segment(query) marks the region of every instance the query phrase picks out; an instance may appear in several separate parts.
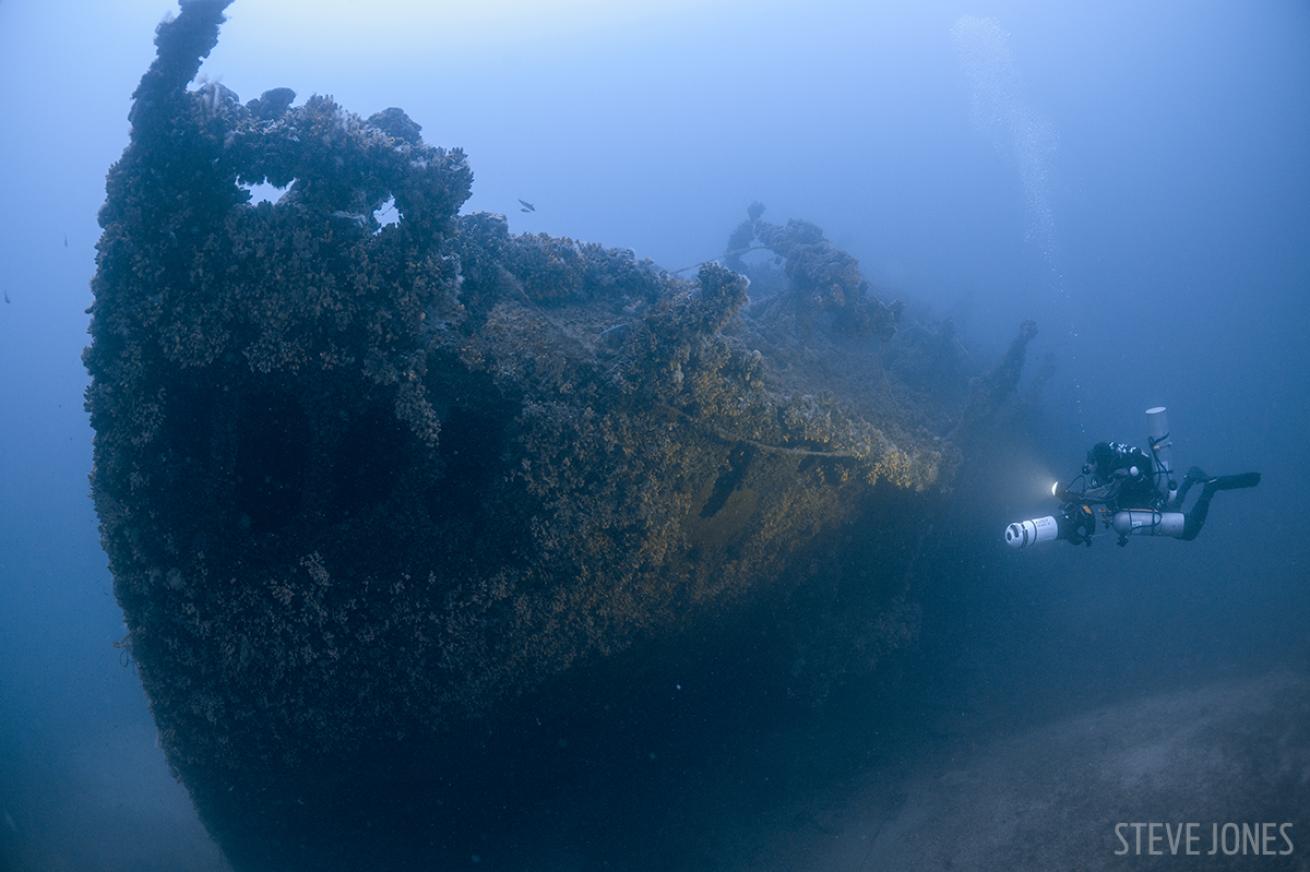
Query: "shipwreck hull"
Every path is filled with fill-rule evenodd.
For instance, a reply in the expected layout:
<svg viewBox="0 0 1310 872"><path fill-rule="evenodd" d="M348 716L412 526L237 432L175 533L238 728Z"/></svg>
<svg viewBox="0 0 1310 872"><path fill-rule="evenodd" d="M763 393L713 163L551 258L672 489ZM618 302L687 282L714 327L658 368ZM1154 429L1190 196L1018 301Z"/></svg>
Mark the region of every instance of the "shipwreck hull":
<svg viewBox="0 0 1310 872"><path fill-rule="evenodd" d="M553 743L564 722L599 736L615 707L639 718L658 688L712 660L719 688L767 681L811 697L913 639L916 617L907 589L923 533L971 431L1013 388L1030 330L993 375L972 383L955 368L931 387L904 378L917 362L937 366L952 348L949 333L896 329L900 311L875 299L853 263L810 225L766 226L755 209L740 236L762 238L788 262L786 290L748 306L746 278L713 263L685 282L623 251L542 236L511 236L500 216L457 214L473 180L462 152L428 146L399 109L360 119L318 96L297 107L282 89L243 105L221 85L186 90L216 38L226 2L191 2L158 32L159 55L134 96L132 143L109 177L93 310L88 406L96 433L93 492L130 642L169 758L229 855L244 868L356 868L403 829L422 851L451 832L450 797L488 796L524 773L515 766ZM289 189L278 202L250 205L248 186L266 181ZM401 219L383 227L376 215L392 201Z"/></svg>

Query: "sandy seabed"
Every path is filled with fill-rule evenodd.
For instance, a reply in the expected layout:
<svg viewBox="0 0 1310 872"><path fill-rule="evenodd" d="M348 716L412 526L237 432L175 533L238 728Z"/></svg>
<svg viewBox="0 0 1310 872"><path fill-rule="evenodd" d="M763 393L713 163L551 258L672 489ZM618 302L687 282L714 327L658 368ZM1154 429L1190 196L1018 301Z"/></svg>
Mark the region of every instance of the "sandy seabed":
<svg viewBox="0 0 1310 872"><path fill-rule="evenodd" d="M741 858L735 868L761 870L872 870L1237 869L1310 869L1310 682L1303 676L1278 672L1120 702L984 743L971 738L947 739L937 752L912 764L865 773L839 792L781 812L770 837L743 836L726 852ZM1281 856L1208 856L1214 823L1291 823L1292 854ZM1123 854L1116 823L1151 822L1200 823L1199 856L1159 856ZM1124 829L1130 846L1133 831Z"/></svg>

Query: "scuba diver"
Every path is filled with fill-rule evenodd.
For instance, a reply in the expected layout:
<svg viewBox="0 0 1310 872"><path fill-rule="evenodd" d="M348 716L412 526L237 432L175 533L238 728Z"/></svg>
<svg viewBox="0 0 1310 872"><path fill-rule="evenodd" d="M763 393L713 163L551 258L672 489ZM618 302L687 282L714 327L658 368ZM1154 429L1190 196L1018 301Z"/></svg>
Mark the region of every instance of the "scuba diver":
<svg viewBox="0 0 1310 872"><path fill-rule="evenodd" d="M1065 488L1053 484L1052 494L1064 500L1058 514L1010 524L1004 538L1011 547L1022 548L1039 542L1059 539L1089 546L1100 524L1115 531L1122 547L1132 535L1165 536L1189 541L1196 538L1205 523L1212 498L1218 491L1254 487L1260 483L1260 472L1213 477L1194 465L1179 484L1174 477L1166 409L1156 406L1146 411L1150 433L1149 452L1121 442L1099 442L1090 449L1081 473ZM1191 487L1201 483L1203 491L1187 512L1181 510Z"/></svg>

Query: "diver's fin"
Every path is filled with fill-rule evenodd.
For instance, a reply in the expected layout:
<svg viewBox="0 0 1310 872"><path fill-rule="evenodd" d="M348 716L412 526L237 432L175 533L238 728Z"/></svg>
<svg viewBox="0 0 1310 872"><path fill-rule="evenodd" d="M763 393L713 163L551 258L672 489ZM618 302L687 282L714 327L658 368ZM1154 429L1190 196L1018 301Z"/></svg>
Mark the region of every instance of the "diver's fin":
<svg viewBox="0 0 1310 872"><path fill-rule="evenodd" d="M1242 474L1216 477L1207 483L1207 487L1214 490L1222 490L1248 488L1257 486L1261 480L1261 474L1256 471Z"/></svg>

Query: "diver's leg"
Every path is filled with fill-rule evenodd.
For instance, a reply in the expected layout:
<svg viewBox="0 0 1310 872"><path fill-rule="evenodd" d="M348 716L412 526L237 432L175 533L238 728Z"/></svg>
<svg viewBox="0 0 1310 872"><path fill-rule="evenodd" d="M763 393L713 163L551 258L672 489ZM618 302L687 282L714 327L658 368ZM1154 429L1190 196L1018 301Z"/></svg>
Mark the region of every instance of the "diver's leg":
<svg viewBox="0 0 1310 872"><path fill-rule="evenodd" d="M1183 481L1173 501L1174 505L1178 506L1182 505L1193 483L1208 481L1211 477L1198 467L1192 466L1188 471L1184 477Z"/></svg>
<svg viewBox="0 0 1310 872"><path fill-rule="evenodd" d="M1192 540L1198 535L1206 520L1211 499L1217 490L1211 483L1207 483L1203 489L1202 493L1190 510L1186 512L1183 532L1180 538L1188 541Z"/></svg>
<svg viewBox="0 0 1310 872"><path fill-rule="evenodd" d="M1237 475L1216 477L1206 481L1202 493L1190 511L1185 514L1184 530L1180 538L1184 540L1191 540L1195 538L1205 523L1211 499L1217 491L1253 487L1259 484L1261 477L1260 473L1246 473Z"/></svg>

